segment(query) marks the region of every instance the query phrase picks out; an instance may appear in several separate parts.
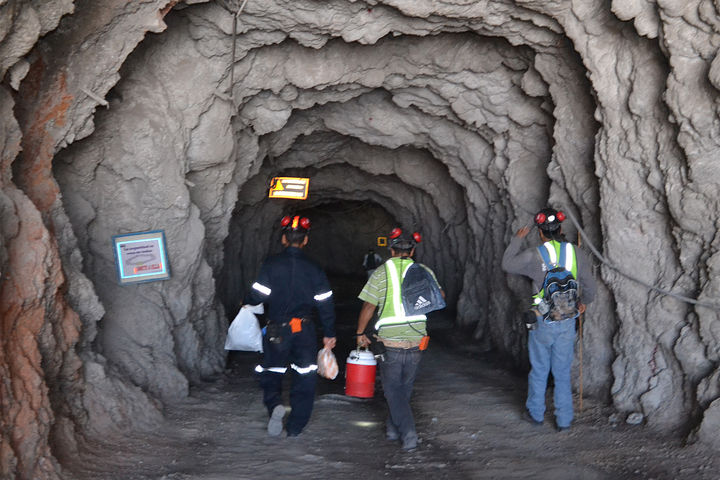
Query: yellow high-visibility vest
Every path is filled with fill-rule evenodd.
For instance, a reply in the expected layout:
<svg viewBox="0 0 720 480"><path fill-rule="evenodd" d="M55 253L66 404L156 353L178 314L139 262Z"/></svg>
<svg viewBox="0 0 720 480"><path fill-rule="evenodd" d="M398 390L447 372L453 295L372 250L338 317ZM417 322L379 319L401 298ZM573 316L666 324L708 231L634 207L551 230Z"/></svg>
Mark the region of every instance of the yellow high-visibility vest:
<svg viewBox="0 0 720 480"><path fill-rule="evenodd" d="M391 257L384 265L387 277L386 284L386 294L384 306L375 325L375 329L378 330L384 326L404 325L409 323L418 322L425 322L427 318L425 315L413 315L407 316L402 303L401 290L402 281L410 266L414 263L412 259L399 257Z"/></svg>

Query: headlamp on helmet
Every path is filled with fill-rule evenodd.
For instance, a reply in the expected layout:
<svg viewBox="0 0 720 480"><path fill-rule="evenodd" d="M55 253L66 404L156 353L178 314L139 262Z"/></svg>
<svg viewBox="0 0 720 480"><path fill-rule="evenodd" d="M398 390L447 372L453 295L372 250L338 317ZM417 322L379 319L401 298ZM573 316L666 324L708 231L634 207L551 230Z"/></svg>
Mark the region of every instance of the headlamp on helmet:
<svg viewBox="0 0 720 480"><path fill-rule="evenodd" d="M402 230L398 226L391 231L389 236L390 240L389 247L395 250L411 250L414 246L422 241L422 236L417 232L415 232L409 236L404 234Z"/></svg>
<svg viewBox="0 0 720 480"><path fill-rule="evenodd" d="M309 231L311 224L310 220L306 217L302 217L298 215L293 216L284 216L281 220L281 227L284 231L288 232L293 231L305 232Z"/></svg>
<svg viewBox="0 0 720 480"><path fill-rule="evenodd" d="M561 224L566 218L565 214L561 211L557 211L551 208L545 208L536 214L534 218L535 224L542 230L548 232L553 232L560 228Z"/></svg>

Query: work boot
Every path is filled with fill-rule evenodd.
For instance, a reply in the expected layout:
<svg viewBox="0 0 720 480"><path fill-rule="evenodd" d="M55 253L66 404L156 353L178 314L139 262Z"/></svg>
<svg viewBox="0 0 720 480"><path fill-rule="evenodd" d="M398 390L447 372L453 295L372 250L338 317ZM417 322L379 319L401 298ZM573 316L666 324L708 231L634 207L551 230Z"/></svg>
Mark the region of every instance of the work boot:
<svg viewBox="0 0 720 480"><path fill-rule="evenodd" d="M283 405L276 405L273 409L267 427L268 435L276 437L280 435L283 429L283 420L285 413L285 409Z"/></svg>
<svg viewBox="0 0 720 480"><path fill-rule="evenodd" d="M388 422L386 428L386 440L391 442L398 441L400 437L399 433L396 427L389 421Z"/></svg>
<svg viewBox="0 0 720 480"><path fill-rule="evenodd" d="M417 434L413 432L405 435L402 442L402 449L405 451L411 451L417 448L418 443L418 439Z"/></svg>
<svg viewBox="0 0 720 480"><path fill-rule="evenodd" d="M535 426L540 426L544 423L541 421L537 421L539 420L534 419L528 410L524 410L521 416L521 418L525 421L530 423Z"/></svg>

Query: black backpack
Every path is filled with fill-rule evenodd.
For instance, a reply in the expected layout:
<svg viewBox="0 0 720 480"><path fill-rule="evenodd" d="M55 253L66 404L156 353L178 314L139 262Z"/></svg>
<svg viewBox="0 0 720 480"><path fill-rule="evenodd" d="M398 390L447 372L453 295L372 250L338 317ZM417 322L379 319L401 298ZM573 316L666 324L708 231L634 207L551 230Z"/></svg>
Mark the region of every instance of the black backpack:
<svg viewBox="0 0 720 480"><path fill-rule="evenodd" d="M401 293L403 306L406 315L421 315L444 308L446 304L437 281L433 277L426 269L417 263L413 263L408 269L403 280L401 288Z"/></svg>
<svg viewBox="0 0 720 480"><path fill-rule="evenodd" d="M552 264L545 246L539 246L538 249L544 262L548 266L548 271L545 276L541 290L536 296L540 296L544 301L544 308L538 308L549 320L558 321L577 317L579 313L579 283L570 270L564 268L566 253L566 248L574 248L573 246L564 242L560 250L560 257L557 264Z"/></svg>

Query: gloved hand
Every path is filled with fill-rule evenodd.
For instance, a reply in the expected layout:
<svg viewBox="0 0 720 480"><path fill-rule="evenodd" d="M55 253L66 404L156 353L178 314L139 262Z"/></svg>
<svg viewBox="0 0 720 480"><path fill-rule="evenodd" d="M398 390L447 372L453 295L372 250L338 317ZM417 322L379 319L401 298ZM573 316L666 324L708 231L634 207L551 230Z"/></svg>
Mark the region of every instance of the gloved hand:
<svg viewBox="0 0 720 480"><path fill-rule="evenodd" d="M538 327L537 320L538 315L537 311L531 309L527 311L523 312L523 320L527 329L532 331Z"/></svg>

